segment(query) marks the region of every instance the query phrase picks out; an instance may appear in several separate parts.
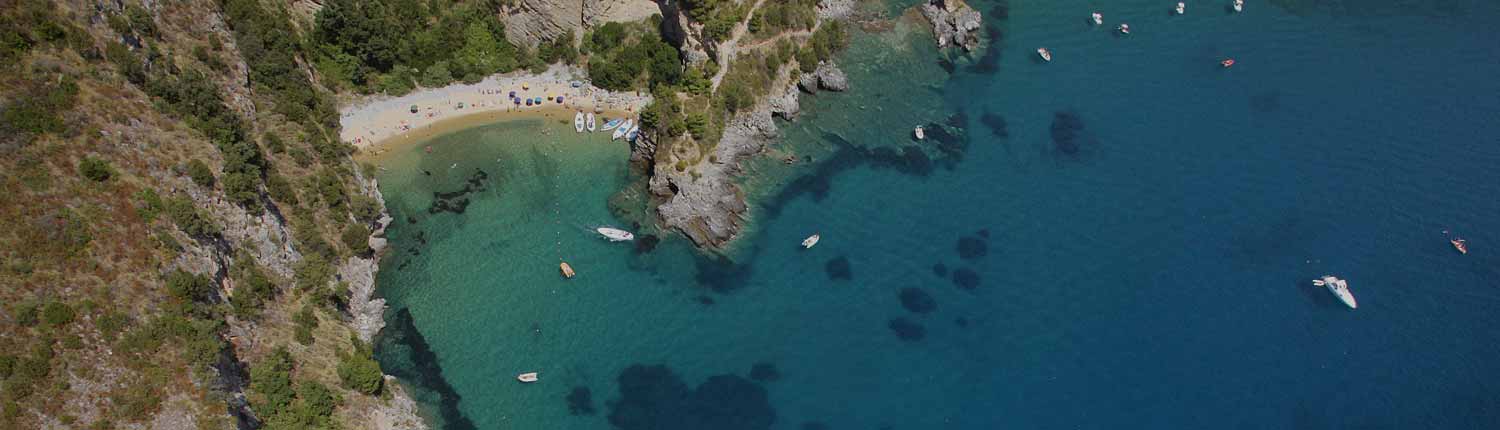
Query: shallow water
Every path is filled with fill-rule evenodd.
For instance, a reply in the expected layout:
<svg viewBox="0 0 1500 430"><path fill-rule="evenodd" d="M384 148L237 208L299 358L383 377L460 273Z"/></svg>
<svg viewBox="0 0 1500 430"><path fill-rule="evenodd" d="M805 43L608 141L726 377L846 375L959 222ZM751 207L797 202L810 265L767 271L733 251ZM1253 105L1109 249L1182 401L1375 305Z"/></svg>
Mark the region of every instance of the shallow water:
<svg viewBox="0 0 1500 430"><path fill-rule="evenodd" d="M1089 3L1065 1L972 1L1002 38L989 59L960 60L949 76L921 34L894 32L858 38L843 60L855 91L808 98L803 119L785 124L784 151L814 158L790 169L773 160L755 163L747 189L759 202L733 268L705 261L670 236L650 253L603 241L587 229L615 223L605 202L627 179L625 146L598 135L579 136L555 120L502 123L439 137L428 155L418 145L388 158L380 183L397 220L379 282L392 307L377 353L386 369L414 388L429 415L444 428L796 429L829 428L1483 428L1500 421L1496 323L1500 303L1493 243L1499 242L1500 151L1491 132L1500 105L1500 48L1476 28L1500 15L1500 7L1484 2L1450 2L1403 17L1389 1L1355 15L1344 2L1318 2L1297 14L1257 1L1235 16L1208 2L1191 2L1187 16L1170 16L1171 2L1119 1L1103 10L1109 23L1128 21L1135 34L1122 38L1086 24ZM934 157L931 168L878 156L867 148L904 146L913 123L938 122L963 112L968 145L957 157ZM435 193L461 190L475 167L486 171L463 214L427 212ZM1351 312L1308 281L1328 272L1348 279L1361 307ZM1474 252L1461 257L1448 246L1444 230L1464 235ZM799 250L796 243L816 230L824 238L815 249ZM559 258L580 272L572 281L557 276ZM521 385L515 374L540 370L542 383ZM1035 61L1038 45L1052 49L1055 62ZM1227 55L1239 63L1226 71L1216 63Z"/></svg>

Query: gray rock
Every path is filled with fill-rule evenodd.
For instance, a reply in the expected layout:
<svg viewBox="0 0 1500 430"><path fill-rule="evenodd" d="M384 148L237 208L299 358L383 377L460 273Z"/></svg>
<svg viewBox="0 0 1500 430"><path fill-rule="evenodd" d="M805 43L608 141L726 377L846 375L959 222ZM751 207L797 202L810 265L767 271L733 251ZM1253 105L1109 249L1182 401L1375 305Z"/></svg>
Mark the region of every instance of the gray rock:
<svg viewBox="0 0 1500 430"><path fill-rule="evenodd" d="M772 115L777 116L789 121L795 120L799 116L800 112L799 95L796 86L787 85L781 94L773 95L767 100Z"/></svg>
<svg viewBox="0 0 1500 430"><path fill-rule="evenodd" d="M846 75L837 65L830 61L821 63L815 72L818 79L818 87L831 91L846 91L849 87L848 80Z"/></svg>
<svg viewBox="0 0 1500 430"><path fill-rule="evenodd" d="M810 94L816 94L819 80L818 76L815 71L814 73L805 73L801 75L797 83L797 87Z"/></svg>
<svg viewBox="0 0 1500 430"><path fill-rule="evenodd" d="M981 25L981 14L960 0L930 0L919 6L921 14L932 24L934 34L937 40L937 46L941 48L953 45L961 47L967 51L971 51L977 47L979 42L977 31Z"/></svg>
<svg viewBox="0 0 1500 430"><path fill-rule="evenodd" d="M820 0L817 6L816 13L819 20L845 19L853 13L856 2L856 0Z"/></svg>

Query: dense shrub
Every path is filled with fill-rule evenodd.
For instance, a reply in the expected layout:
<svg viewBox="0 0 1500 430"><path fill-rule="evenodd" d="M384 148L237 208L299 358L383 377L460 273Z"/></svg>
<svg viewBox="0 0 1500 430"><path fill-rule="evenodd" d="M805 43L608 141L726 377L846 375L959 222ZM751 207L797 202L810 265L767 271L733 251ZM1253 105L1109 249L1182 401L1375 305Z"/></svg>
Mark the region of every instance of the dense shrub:
<svg viewBox="0 0 1500 430"><path fill-rule="evenodd" d="M347 249L352 253L360 255L367 254L370 250L368 243L369 237L371 233L370 229L365 225L361 223L350 223L341 234L341 239Z"/></svg>
<svg viewBox="0 0 1500 430"><path fill-rule="evenodd" d="M179 269L171 272L166 276L165 282L168 293L175 298L186 301L196 301L201 302L209 300L214 288L212 281L206 276L193 274Z"/></svg>
<svg viewBox="0 0 1500 430"><path fill-rule="evenodd" d="M64 325L72 322L75 317L75 312L68 304L60 302L53 301L47 303L42 309L41 313L42 321L48 325L54 327Z"/></svg>
<svg viewBox="0 0 1500 430"><path fill-rule="evenodd" d="M360 194L356 194L350 197L350 212L359 222L366 223L373 223L378 220L381 214L381 210L380 203L375 198Z"/></svg>
<svg viewBox="0 0 1500 430"><path fill-rule="evenodd" d="M113 168L107 161L90 156L85 156L79 163L78 169L81 176L90 180L97 182L101 182L109 180L115 174Z"/></svg>
<svg viewBox="0 0 1500 430"><path fill-rule="evenodd" d="M21 302L12 306L11 312L12 316L19 325L26 327L34 326L39 322L38 315L39 310L37 304L30 302Z"/></svg>
<svg viewBox="0 0 1500 430"><path fill-rule="evenodd" d="M291 374L293 367L293 362L289 352L283 347L278 347L270 354L259 362L251 366L250 373L251 404L260 416L273 417L287 410L296 396L292 383Z"/></svg>
<svg viewBox="0 0 1500 430"><path fill-rule="evenodd" d="M214 184L215 178L212 171L208 165L199 159L192 159L187 163L186 172L193 182L199 186L211 188Z"/></svg>
<svg viewBox="0 0 1500 430"><path fill-rule="evenodd" d="M178 228L190 236L201 237L217 234L219 229L199 212L190 198L183 196L166 199L165 209L169 217Z"/></svg>
<svg viewBox="0 0 1500 430"><path fill-rule="evenodd" d="M355 346L355 350L341 356L337 370L342 386L365 394L372 395L379 393L382 387L384 377L379 365L372 357L371 349L357 339L353 339Z"/></svg>

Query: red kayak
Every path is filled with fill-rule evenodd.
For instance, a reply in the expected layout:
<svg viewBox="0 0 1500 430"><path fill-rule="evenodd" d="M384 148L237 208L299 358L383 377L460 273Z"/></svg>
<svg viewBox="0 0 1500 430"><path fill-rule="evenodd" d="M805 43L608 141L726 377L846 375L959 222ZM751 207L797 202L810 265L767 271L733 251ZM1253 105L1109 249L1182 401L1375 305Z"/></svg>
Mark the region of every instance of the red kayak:
<svg viewBox="0 0 1500 430"><path fill-rule="evenodd" d="M1462 254L1467 254L1468 250L1467 251L1466 241L1462 239L1453 239L1449 242Z"/></svg>

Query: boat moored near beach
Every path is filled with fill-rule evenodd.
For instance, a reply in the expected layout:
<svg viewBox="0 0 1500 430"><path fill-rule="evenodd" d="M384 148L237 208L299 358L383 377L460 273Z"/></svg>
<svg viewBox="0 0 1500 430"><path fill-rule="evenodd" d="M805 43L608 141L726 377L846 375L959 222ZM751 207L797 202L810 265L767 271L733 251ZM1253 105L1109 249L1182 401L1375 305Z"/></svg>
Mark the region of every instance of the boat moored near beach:
<svg viewBox="0 0 1500 430"><path fill-rule="evenodd" d="M1335 277L1331 275L1324 275L1321 279L1313 280L1314 286L1322 286L1326 288L1331 292L1350 308L1353 309L1357 308L1357 302L1349 289L1346 281Z"/></svg>
<svg viewBox="0 0 1500 430"><path fill-rule="evenodd" d="M583 112L580 111L575 113L574 123L575 131L579 133L583 132L585 127L585 117Z"/></svg>
<svg viewBox="0 0 1500 430"><path fill-rule="evenodd" d="M520 382L527 383L533 383L538 381L539 377L538 372L527 372L527 373L518 374L517 378Z"/></svg>
<svg viewBox="0 0 1500 430"><path fill-rule="evenodd" d="M596 119L594 113L588 113L586 117L586 129L590 132L596 131Z"/></svg>
<svg viewBox="0 0 1500 430"><path fill-rule="evenodd" d="M609 119L601 127L600 131L609 131L615 129L623 123L624 119Z"/></svg>
<svg viewBox="0 0 1500 430"><path fill-rule="evenodd" d="M607 227L601 227L596 229L597 232L612 242L626 241L630 241L634 239L633 234L624 230Z"/></svg>
<svg viewBox="0 0 1500 430"><path fill-rule="evenodd" d="M626 135L634 125L634 121L628 119L622 124L621 124L616 128L611 137L611 140L616 140Z"/></svg>
<svg viewBox="0 0 1500 430"><path fill-rule="evenodd" d="M628 142L634 142L639 135L639 125L632 125L626 133L625 137Z"/></svg>

